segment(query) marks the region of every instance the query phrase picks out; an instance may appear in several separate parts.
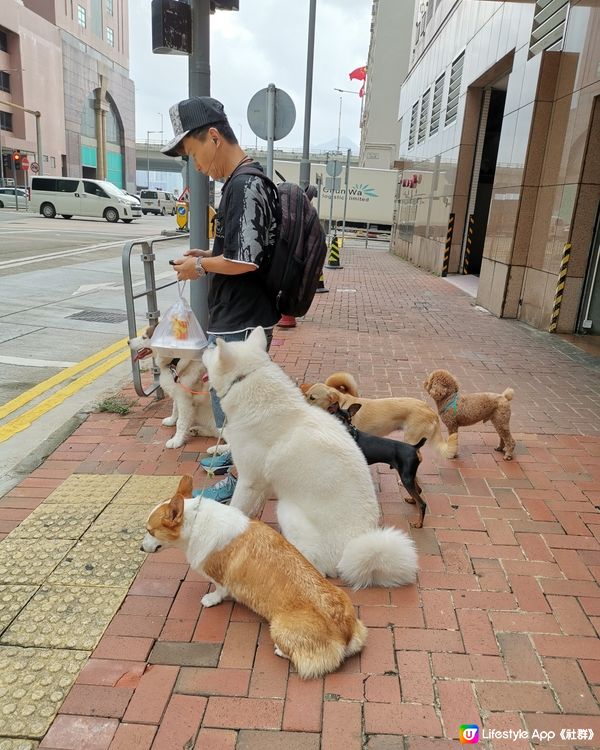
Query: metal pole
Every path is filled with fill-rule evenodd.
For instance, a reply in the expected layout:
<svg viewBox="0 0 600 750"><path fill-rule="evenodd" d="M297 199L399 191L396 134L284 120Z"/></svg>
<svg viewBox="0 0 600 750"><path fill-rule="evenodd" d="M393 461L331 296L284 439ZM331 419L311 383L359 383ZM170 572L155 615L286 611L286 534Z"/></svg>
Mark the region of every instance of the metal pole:
<svg viewBox="0 0 600 750"><path fill-rule="evenodd" d="M147 131L147 141L146 145L147 157L147 186L148 190L150 188L149 179L149 137L150 131Z"/></svg>
<svg viewBox="0 0 600 750"><path fill-rule="evenodd" d="M330 207L329 215L328 228L328 234L331 235L332 222L333 210L333 203L335 188L335 180L338 178L334 176L331 179ZM329 161L329 153L327 156L327 161Z"/></svg>
<svg viewBox="0 0 600 750"><path fill-rule="evenodd" d="M269 179L273 180L273 157L275 126L275 106L276 88L274 84L270 83L267 88L267 151L266 174Z"/></svg>
<svg viewBox="0 0 600 750"><path fill-rule="evenodd" d="M191 0L192 16L192 53L189 57L189 96L210 96L210 0ZM190 166L189 184L190 196L190 211L189 220L191 249L208 249L208 218L209 178ZM190 284L190 299L192 308L204 330L208 329L208 285L206 275L200 279Z"/></svg>
<svg viewBox="0 0 600 750"><path fill-rule="evenodd" d="M310 182L310 130L311 114L313 70L315 31L316 7L316 0L310 0L308 38L307 61L305 95L305 108L304 127L303 150L302 159L300 165L299 181L302 188L306 190Z"/></svg>
<svg viewBox="0 0 600 750"><path fill-rule="evenodd" d="M318 191L317 194L317 213L320 221L321 196L322 190L322 175L317 173L316 178L316 183Z"/></svg>
<svg viewBox="0 0 600 750"><path fill-rule="evenodd" d="M366 226L365 243L365 250L368 246L369 228L369 223L368 221Z"/></svg>
<svg viewBox="0 0 600 750"><path fill-rule="evenodd" d="M4 178L3 153L2 148L2 129L0 125L0 186L3 186Z"/></svg>
<svg viewBox="0 0 600 750"><path fill-rule="evenodd" d="M15 162L14 158L13 156L12 163L12 167L14 184L15 204L16 210L18 213L19 209L18 198L17 184L17 180Z"/></svg>
<svg viewBox="0 0 600 750"><path fill-rule="evenodd" d="M343 213L342 236L342 246L344 241L346 223L347 207L348 196L349 188L349 177L350 165L351 149L347 149L347 153L345 183L344 207Z"/></svg>
<svg viewBox="0 0 600 750"><path fill-rule="evenodd" d="M37 150L37 154L39 170L39 175L42 176L44 175L44 171L43 150L42 146L41 123L41 113L38 111L35 112L36 122L36 130Z"/></svg>
<svg viewBox="0 0 600 750"><path fill-rule="evenodd" d="M340 94L339 110L338 121L337 146L336 150L339 154L340 148L341 125L342 103L342 95Z"/></svg>

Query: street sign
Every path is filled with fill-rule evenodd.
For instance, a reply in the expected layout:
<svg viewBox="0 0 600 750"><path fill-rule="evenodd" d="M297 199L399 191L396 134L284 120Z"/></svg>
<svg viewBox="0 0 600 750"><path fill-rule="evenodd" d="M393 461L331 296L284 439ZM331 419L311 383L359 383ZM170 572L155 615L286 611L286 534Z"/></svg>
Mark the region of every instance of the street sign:
<svg viewBox="0 0 600 750"><path fill-rule="evenodd" d="M21 160L21 169L25 171L29 170L30 165L28 159L29 158L25 155L24 155Z"/></svg>
<svg viewBox="0 0 600 750"><path fill-rule="evenodd" d="M279 140L284 138L290 133L294 126L296 117L296 110L292 99L285 91L275 88L275 119L273 140ZM250 101L247 112L248 122L255 135L264 140L268 140L267 95L267 87L256 93Z"/></svg>
<svg viewBox="0 0 600 750"><path fill-rule="evenodd" d="M36 162L32 162L29 167L30 171L34 174L38 174L39 172L39 164Z"/></svg>

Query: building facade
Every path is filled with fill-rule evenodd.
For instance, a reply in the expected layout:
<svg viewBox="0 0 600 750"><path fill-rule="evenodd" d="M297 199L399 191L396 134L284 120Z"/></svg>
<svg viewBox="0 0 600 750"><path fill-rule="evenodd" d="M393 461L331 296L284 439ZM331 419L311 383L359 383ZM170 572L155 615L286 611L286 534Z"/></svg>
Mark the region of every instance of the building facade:
<svg viewBox="0 0 600 750"><path fill-rule="evenodd" d="M133 190L135 186L135 128L134 83L129 77L128 0L3 0L0 16L0 110L2 118L2 143L4 150L20 149L34 160L37 149L34 118L14 107L7 106L6 102L39 111L43 149L43 173L48 174L91 177L110 180L117 186ZM2 82L7 80L2 70L9 72L8 86L2 89ZM6 49L2 51L2 38L6 38Z"/></svg>
<svg viewBox="0 0 600 750"><path fill-rule="evenodd" d="M600 289L598 212L600 184L600 0L542 0L538 2L504 2L473 0L430 0L416 8L411 66L401 91L399 115L402 119L399 161L403 169L393 236L393 251L432 272L469 273L479 275L477 303L499 316L516 318L545 330L598 333L600 329Z"/></svg>
<svg viewBox="0 0 600 750"><path fill-rule="evenodd" d="M387 169L392 168L397 156L400 139L400 125L397 114L399 105L400 87L408 71L412 37L411 25L405 21L413 16L415 0L373 0L370 42L367 64L367 78L361 113L361 139L359 160L360 166Z"/></svg>

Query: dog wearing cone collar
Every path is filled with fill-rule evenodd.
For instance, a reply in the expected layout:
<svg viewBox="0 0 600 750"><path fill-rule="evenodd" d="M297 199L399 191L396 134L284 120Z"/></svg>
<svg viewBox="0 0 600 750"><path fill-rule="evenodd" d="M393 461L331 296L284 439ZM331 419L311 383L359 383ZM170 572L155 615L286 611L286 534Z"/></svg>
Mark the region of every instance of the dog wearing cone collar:
<svg viewBox="0 0 600 750"><path fill-rule="evenodd" d="M188 436L192 433L200 436L217 437L219 433L216 426L210 400L208 378L205 366L200 361L179 359L154 355L151 342L151 338L156 326L149 326L141 336L130 339L128 343L136 361L153 356L160 372L159 381L162 390L173 400L172 414L161 422L166 426L176 426L175 436L166 441L166 448L178 448L184 445Z"/></svg>

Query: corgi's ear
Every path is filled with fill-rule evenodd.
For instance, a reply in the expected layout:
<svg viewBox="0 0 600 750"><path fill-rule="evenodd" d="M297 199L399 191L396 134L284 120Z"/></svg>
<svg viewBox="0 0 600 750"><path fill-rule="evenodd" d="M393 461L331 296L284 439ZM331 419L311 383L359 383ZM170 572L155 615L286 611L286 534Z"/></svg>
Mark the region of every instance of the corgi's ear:
<svg viewBox="0 0 600 750"><path fill-rule="evenodd" d="M349 414L351 419L355 416L355 415L361 408L362 404L358 403L354 403L349 406L347 410Z"/></svg>
<svg viewBox="0 0 600 750"><path fill-rule="evenodd" d="M162 520L163 525L168 528L174 528L180 526L183 520L184 506L184 496L178 492L169 502L166 508L165 515Z"/></svg>
<svg viewBox="0 0 600 750"><path fill-rule="evenodd" d="M192 497L193 481L191 475L184 475L180 480L179 484L176 491L175 496L180 495L185 498L188 498Z"/></svg>
<svg viewBox="0 0 600 750"><path fill-rule="evenodd" d="M266 336L264 330L260 325L252 330L246 341L251 342L254 347L267 351L267 341Z"/></svg>

